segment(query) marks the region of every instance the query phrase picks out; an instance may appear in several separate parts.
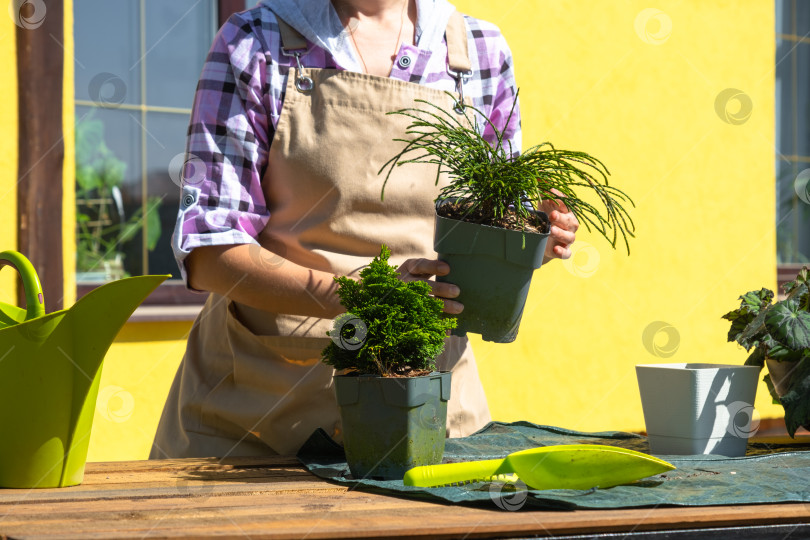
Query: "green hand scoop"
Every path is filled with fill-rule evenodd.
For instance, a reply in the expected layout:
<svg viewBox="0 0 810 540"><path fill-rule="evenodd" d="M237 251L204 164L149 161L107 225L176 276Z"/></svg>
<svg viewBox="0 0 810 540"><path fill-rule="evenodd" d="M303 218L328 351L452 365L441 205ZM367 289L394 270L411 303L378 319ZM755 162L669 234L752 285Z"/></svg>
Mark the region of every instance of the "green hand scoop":
<svg viewBox="0 0 810 540"><path fill-rule="evenodd" d="M506 458L415 467L407 471L403 480L405 485L426 487L459 484L476 481L515 481L504 476L514 474L530 488L535 490L607 488L631 482L676 468L670 463L640 452L611 446L582 444L578 445L560 445L535 448L509 454Z"/></svg>
<svg viewBox="0 0 810 540"><path fill-rule="evenodd" d="M13 251L0 252L0 267L11 266L19 272L25 293L26 309L0 302L0 487L14 488L59 487L80 484L83 477L103 359L118 332L138 305L168 276L143 276L124 279L106 284L90 292L70 308L46 315L41 285L33 266L23 255Z"/></svg>

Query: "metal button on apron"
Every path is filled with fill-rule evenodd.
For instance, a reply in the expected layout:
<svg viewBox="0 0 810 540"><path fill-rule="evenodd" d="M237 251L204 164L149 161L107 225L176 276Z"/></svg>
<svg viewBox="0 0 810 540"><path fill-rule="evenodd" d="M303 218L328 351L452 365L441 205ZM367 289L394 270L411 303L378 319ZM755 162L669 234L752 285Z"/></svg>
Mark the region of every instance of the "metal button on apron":
<svg viewBox="0 0 810 540"><path fill-rule="evenodd" d="M398 59L397 63L400 68L405 69L406 69L411 65L412 61L411 57L407 55L403 55Z"/></svg>

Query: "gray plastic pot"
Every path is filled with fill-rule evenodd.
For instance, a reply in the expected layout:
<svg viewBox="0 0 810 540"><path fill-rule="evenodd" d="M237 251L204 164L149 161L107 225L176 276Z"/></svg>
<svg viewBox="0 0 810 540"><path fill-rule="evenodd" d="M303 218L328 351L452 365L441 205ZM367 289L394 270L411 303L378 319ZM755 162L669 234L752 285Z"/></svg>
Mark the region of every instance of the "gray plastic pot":
<svg viewBox="0 0 810 540"><path fill-rule="evenodd" d="M446 433L447 403L450 397L451 372L435 372L422 377L401 377L355 376L343 375L334 377L336 395L342 421L344 448L348 464L354 478L369 478L389 480L401 480L407 470L416 466L440 463L443 456Z"/></svg>
<svg viewBox="0 0 810 540"><path fill-rule="evenodd" d="M449 263L450 273L445 276L438 276L436 280L456 284L460 289L460 296L456 299L464 305L464 311L458 317L458 325L451 333L463 337L468 332L480 334L486 342L509 343L516 339L533 272L542 265L548 234L515 231L461 221L436 215L434 247L439 259ZM545 213L535 212L545 217Z"/></svg>
<svg viewBox="0 0 810 540"><path fill-rule="evenodd" d="M636 366L636 370L648 440L652 454L716 454L731 457L745 456L748 438L758 425L752 425L754 403L760 367L749 366L697 363L676 364L645 364Z"/></svg>

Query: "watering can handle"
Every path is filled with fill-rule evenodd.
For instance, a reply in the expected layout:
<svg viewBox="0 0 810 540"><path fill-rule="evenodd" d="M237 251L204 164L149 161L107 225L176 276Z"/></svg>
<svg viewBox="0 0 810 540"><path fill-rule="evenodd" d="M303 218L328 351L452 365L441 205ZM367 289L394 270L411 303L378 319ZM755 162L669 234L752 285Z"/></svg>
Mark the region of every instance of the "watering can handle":
<svg viewBox="0 0 810 540"><path fill-rule="evenodd" d="M26 303L26 321L45 315L44 297L40 281L36 272L33 266L25 256L18 252L9 250L0 253L0 269L4 266L10 266L16 269L22 280Z"/></svg>

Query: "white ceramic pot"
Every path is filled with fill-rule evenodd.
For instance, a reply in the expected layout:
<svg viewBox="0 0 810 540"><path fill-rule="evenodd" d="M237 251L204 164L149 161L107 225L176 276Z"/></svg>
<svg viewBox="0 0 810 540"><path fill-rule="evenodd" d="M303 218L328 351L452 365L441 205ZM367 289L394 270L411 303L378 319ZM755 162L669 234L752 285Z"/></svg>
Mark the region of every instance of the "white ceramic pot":
<svg viewBox="0 0 810 540"><path fill-rule="evenodd" d="M760 368L753 366L696 363L692 364L657 364L637 365L636 369L649 444L653 454L717 454L731 457L744 456L748 437L757 426L752 426L753 408Z"/></svg>

